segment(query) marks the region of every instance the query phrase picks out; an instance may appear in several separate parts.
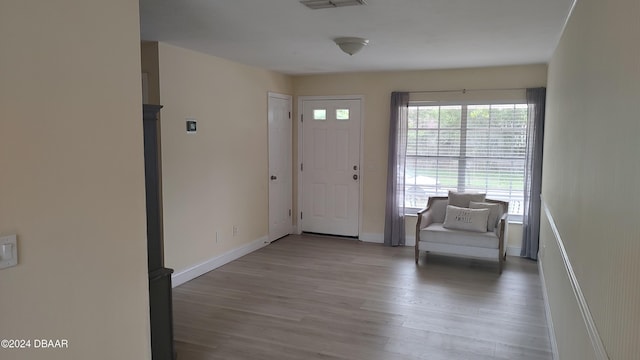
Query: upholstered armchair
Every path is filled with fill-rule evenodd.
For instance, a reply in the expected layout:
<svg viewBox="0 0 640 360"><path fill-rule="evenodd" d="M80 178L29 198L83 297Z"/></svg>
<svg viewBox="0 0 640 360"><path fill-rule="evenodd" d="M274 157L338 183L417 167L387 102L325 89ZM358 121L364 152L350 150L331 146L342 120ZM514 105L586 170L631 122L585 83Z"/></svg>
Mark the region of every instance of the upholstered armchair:
<svg viewBox="0 0 640 360"><path fill-rule="evenodd" d="M503 266L506 259L506 248L505 239L507 231L509 202L499 200L485 199L483 194L450 193L448 197L430 197L426 207L417 213L418 217L416 226L415 261L418 265L420 251L424 251L449 255L494 260L498 262L498 272L502 273Z"/></svg>

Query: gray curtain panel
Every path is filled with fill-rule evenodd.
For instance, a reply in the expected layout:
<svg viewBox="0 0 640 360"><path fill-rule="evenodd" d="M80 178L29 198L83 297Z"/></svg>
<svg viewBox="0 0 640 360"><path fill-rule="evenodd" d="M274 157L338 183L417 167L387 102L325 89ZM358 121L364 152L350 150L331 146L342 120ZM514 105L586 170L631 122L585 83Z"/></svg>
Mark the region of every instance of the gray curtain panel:
<svg viewBox="0 0 640 360"><path fill-rule="evenodd" d="M540 223L542 172L543 149L546 88L527 88L526 95L528 106L528 127L526 157L525 172L523 229L523 238L521 256L536 260L538 256Z"/></svg>
<svg viewBox="0 0 640 360"><path fill-rule="evenodd" d="M404 202L405 164L407 141L408 111L409 97L409 93L405 92L393 92L391 96L389 140L388 147L388 169L386 199L384 242L385 246L400 246L405 245Z"/></svg>

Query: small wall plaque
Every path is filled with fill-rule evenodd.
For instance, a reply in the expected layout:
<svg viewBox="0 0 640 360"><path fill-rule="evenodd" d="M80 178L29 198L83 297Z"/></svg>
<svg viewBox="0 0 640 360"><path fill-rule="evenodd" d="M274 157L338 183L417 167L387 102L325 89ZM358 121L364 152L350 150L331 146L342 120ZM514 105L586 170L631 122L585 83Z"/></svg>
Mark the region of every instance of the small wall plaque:
<svg viewBox="0 0 640 360"><path fill-rule="evenodd" d="M194 134L196 133L197 129L197 124L195 119L187 119L186 122L186 129L187 133Z"/></svg>

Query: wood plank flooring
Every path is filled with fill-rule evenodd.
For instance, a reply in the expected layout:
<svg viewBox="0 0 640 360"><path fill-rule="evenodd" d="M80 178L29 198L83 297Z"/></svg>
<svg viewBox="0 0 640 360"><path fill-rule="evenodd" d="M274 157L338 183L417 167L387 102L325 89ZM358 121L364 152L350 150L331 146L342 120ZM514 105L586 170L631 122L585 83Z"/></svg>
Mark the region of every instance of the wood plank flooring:
<svg viewBox="0 0 640 360"><path fill-rule="evenodd" d="M413 248L393 248L346 239L302 235L286 237L268 246L173 289L174 333L179 360L224 359L368 359L494 360L501 359L547 360L552 358L540 281L535 262L509 256L502 276L497 275L497 263L422 254L418 267L414 262Z"/></svg>

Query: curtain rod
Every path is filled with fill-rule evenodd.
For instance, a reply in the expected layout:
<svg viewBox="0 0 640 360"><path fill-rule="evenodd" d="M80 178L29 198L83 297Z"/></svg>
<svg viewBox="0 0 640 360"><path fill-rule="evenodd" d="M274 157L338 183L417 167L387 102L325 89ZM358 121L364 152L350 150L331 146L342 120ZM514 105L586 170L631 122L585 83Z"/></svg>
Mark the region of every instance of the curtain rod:
<svg viewBox="0 0 640 360"><path fill-rule="evenodd" d="M447 90L417 91L409 91L407 92L411 94L426 93L444 93L451 92L453 93L460 92L464 94L467 92L482 91L509 91L522 90L526 90L526 88L490 88L470 89L466 89L462 88L464 89Z"/></svg>

